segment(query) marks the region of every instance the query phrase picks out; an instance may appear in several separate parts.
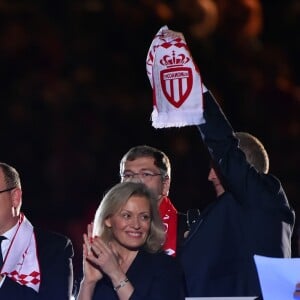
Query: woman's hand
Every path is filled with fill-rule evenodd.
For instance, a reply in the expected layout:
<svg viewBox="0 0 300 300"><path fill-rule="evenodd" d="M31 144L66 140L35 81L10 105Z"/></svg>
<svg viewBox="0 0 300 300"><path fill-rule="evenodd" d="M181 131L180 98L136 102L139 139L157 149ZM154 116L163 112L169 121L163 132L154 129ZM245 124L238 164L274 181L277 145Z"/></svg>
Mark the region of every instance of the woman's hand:
<svg viewBox="0 0 300 300"><path fill-rule="evenodd" d="M103 278L103 274L101 270L97 264L93 263L93 262L96 257L95 253L92 248L93 240L92 234L93 224L88 224L87 229L87 234L83 235L84 242L83 247L83 269L84 279L82 280L89 282L96 282Z"/></svg>
<svg viewBox="0 0 300 300"><path fill-rule="evenodd" d="M111 244L107 245L100 237L94 237L91 246L91 250L95 255L87 257L91 263L98 266L101 270L101 271L105 273L109 276L113 283L121 280L125 278L125 274L120 267L119 258L118 254Z"/></svg>

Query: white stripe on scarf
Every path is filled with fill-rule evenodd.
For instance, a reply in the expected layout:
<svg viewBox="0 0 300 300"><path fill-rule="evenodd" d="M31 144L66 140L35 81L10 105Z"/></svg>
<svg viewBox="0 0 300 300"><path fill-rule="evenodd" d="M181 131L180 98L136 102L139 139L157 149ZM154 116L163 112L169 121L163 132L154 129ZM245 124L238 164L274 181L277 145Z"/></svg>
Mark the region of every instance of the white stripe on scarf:
<svg viewBox="0 0 300 300"><path fill-rule="evenodd" d="M32 224L28 221L24 214L20 214L20 217L18 223L18 227L14 236L4 259L4 264L1 273L9 277L13 280L22 285L25 285L33 289L37 292L39 291L40 283L40 269L38 260L37 255L36 242Z"/></svg>

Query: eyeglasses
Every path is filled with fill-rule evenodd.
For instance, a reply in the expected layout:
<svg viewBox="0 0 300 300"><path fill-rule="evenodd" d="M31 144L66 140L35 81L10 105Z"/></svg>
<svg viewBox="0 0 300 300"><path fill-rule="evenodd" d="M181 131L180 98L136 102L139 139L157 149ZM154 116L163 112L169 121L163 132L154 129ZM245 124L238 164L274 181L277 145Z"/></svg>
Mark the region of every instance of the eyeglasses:
<svg viewBox="0 0 300 300"><path fill-rule="evenodd" d="M133 180L136 178L137 178L144 182L147 181L151 181L153 177L160 176L163 174L159 173L155 173L148 171L145 171L137 173L131 172L126 172L122 174L121 175L124 181L128 181Z"/></svg>
<svg viewBox="0 0 300 300"><path fill-rule="evenodd" d="M5 190L0 190L0 193L2 193L10 191L16 188L17 187L10 187L12 188L3 189Z"/></svg>

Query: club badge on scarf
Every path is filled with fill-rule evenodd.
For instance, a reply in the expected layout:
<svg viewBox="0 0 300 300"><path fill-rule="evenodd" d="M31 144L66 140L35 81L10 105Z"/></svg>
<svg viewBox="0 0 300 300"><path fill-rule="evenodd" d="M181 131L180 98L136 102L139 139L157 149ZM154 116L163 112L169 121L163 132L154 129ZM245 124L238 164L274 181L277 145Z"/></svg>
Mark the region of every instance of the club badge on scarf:
<svg viewBox="0 0 300 300"><path fill-rule="evenodd" d="M173 127L178 127L201 124L205 122L203 115L203 106L202 85L200 73L197 67L194 63L184 37L181 33L169 30L167 26L163 26L154 37L147 55L146 66L147 74L153 90L153 111L151 116L152 120L152 126L156 128Z"/></svg>

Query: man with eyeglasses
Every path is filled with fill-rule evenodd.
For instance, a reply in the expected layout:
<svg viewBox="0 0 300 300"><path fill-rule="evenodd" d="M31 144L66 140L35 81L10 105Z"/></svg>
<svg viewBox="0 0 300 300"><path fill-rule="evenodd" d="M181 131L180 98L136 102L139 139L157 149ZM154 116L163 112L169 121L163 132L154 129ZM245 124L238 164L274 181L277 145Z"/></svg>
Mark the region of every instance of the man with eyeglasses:
<svg viewBox="0 0 300 300"><path fill-rule="evenodd" d="M145 145L140 145L130 149L122 158L120 164L120 171L121 181L138 181L142 182L157 195L157 203L160 215L166 227L167 233L164 248L167 254L175 256L179 246L183 238L184 232L186 229L186 215L178 212L168 197L171 179L171 167L169 159L166 154L162 151L153 147Z"/></svg>
<svg viewBox="0 0 300 300"><path fill-rule="evenodd" d="M22 191L20 178L16 169L6 163L0 162L0 299L32 300L36 299L51 300L67 300L71 299L72 288L73 284L73 267L72 263L73 251L73 247L71 241L66 237L57 233L49 232L33 227L29 221L21 211L22 199Z"/></svg>

